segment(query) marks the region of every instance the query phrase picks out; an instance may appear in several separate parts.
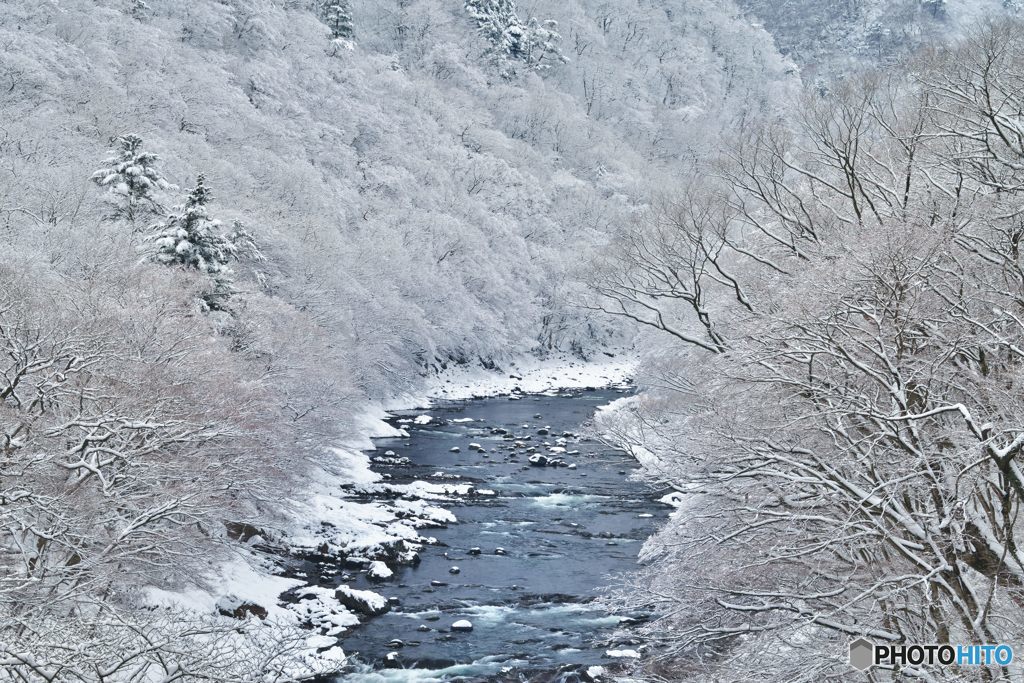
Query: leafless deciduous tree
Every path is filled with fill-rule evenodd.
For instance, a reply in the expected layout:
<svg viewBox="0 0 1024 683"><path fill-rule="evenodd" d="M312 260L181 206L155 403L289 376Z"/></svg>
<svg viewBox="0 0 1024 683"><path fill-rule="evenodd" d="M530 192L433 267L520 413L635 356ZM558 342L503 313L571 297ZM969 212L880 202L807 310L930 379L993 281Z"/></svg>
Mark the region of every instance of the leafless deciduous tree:
<svg viewBox="0 0 1024 683"><path fill-rule="evenodd" d="M731 190L721 198L721 270L704 268L657 224L642 226L607 254L616 276L599 278L595 292L619 312L641 291L666 330L701 319L666 305L651 273L687 273L686 292L699 292L693 273L707 287L722 286L721 272L741 273L734 288L745 296L704 305L723 343L674 335L674 341L716 353L690 354L648 399L643 424L627 436L648 451L658 477L684 494L676 520L648 546L649 570L637 585L636 604L657 603L662 617L648 631L661 644L658 657L690 671L776 680L815 680L853 675L845 663L846 643L857 635L890 642L1016 643L1024 632L1019 613L1024 584L1020 510L1024 497L1024 408L1019 389L1024 337L1024 287L1020 259L1023 108L1018 104L1024 57L1019 24L988 27L947 53L920 57L902 78L869 74L831 93L810 95L796 124L777 122L740 133L733 161L717 169ZM1007 680L1020 674L1015 667L934 668L909 666L873 672L877 680L905 674L931 680Z"/></svg>

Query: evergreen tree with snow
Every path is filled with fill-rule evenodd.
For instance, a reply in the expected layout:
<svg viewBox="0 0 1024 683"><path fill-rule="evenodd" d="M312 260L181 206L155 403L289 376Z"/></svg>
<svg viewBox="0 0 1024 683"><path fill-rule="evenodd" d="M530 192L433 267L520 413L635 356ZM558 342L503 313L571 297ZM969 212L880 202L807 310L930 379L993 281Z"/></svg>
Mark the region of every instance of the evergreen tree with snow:
<svg viewBox="0 0 1024 683"><path fill-rule="evenodd" d="M156 196L158 192L173 187L164 178L157 167L159 157L154 153L142 151L143 139L136 135L129 134L117 137L117 148L110 151L111 156L104 161L105 167L98 170L92 175L92 180L100 186L107 188L109 201L114 208L113 218L123 219L134 224L137 219L148 213L154 213L162 210Z"/></svg>
<svg viewBox="0 0 1024 683"><path fill-rule="evenodd" d="M504 76L509 77L515 74L514 62L518 62L533 70L547 69L554 64L568 61L562 54L558 46L561 37L557 31L557 22L550 20L541 22L534 18L525 23L519 18L514 0L465 0L465 10L476 21L478 29L492 46L489 52L496 59Z"/></svg>
<svg viewBox="0 0 1024 683"><path fill-rule="evenodd" d="M320 19L330 29L332 40L352 41L355 36L354 24L352 18L349 0L320 0L318 8Z"/></svg>
<svg viewBox="0 0 1024 683"><path fill-rule="evenodd" d="M152 11L149 5L143 0L129 0L129 4L128 13L135 19L139 21L143 21L149 17Z"/></svg>
<svg viewBox="0 0 1024 683"><path fill-rule="evenodd" d="M199 174L195 188L190 191L185 203L168 216L163 223L156 225L151 240L154 246L153 259L160 263L201 272L211 279L212 287L201 296L204 310L225 312L227 301L234 292L232 285L232 273L228 263L238 259L242 250L256 249L255 243L239 222L229 236L224 234L220 221L210 218L207 207L213 198L202 174Z"/></svg>

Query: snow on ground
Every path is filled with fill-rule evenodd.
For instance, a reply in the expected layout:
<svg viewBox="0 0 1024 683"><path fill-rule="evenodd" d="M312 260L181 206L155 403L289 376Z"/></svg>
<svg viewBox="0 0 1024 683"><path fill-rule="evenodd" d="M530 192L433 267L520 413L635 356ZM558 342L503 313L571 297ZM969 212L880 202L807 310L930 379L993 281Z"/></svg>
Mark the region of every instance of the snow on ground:
<svg viewBox="0 0 1024 683"><path fill-rule="evenodd" d="M333 590L318 586L307 586L296 594L297 602L290 605L290 609L299 614L303 622L320 631L321 635L316 642L323 648L327 638L331 639L330 645L335 645L337 641L336 636L340 635L347 629L360 623L359 617L339 603ZM375 600L385 600L381 596L371 593Z"/></svg>
<svg viewBox="0 0 1024 683"><path fill-rule="evenodd" d="M273 568L269 562L253 557L251 561L239 559L224 565L205 579L213 588L212 592L193 587L183 589L179 591L169 591L152 587L146 590L147 599L153 606L185 608L208 614L217 613L218 605L223 605L227 601L260 605L268 610L268 618L292 620L292 616L287 609L278 605L279 594L301 585L303 581L272 575Z"/></svg>
<svg viewBox="0 0 1024 683"><path fill-rule="evenodd" d="M498 371L491 371L481 367L460 367L451 369L437 376L419 393L408 393L386 402L383 407L392 410L430 407L435 399L456 400L499 395L516 390L533 394L564 389L596 388L624 383L632 376L637 366L637 359L632 356L620 355L587 362L568 357L558 357L546 359L527 359L512 363Z"/></svg>
<svg viewBox="0 0 1024 683"><path fill-rule="evenodd" d="M637 365L632 357L614 357L588 363L573 358L533 359L510 364L500 372L478 368L455 368L434 378L419 393L403 395L385 402L369 405L354 419L348 437L331 448L321 470L311 479L305 499L288 501L294 521L283 540L290 553L363 560L374 569L377 578L386 579L395 564L410 562L423 544L434 540L420 536L419 529L457 521L451 512L434 504L469 495L493 495L494 491L474 490L470 484L442 484L420 481L402 485L388 483L370 467L374 438L408 436L408 432L385 422L389 410L429 408L434 400L458 400L512 393L542 393L568 389L596 388L626 383ZM306 643L311 668L344 664L345 656L336 638L361 620L350 607L354 601L375 609L385 609L386 597L372 591L358 591L342 585L337 591L274 575L277 570L269 558L248 547L242 547L237 559L220 567L202 583L210 588L188 587L175 591L150 588L146 596L151 605L183 608L212 615L223 609L229 612L244 604L260 606L267 611L266 627L305 625L314 629ZM353 494L383 493L395 494L395 501L366 503L350 499ZM434 419L423 413L405 424L427 425ZM286 604L280 598L285 592L293 596Z"/></svg>

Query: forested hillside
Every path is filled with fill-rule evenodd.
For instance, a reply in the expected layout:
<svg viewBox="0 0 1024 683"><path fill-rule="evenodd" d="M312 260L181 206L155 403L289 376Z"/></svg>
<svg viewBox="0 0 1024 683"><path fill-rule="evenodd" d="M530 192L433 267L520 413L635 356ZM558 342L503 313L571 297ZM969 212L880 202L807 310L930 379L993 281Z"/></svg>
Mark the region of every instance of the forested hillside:
<svg viewBox="0 0 1024 683"><path fill-rule="evenodd" d="M1017 14L1021 8L1020 0L741 0L737 3L771 33L781 53L799 64L806 83L827 88L830 81L869 64L884 64L894 69L908 55L924 47L943 43L963 35L980 22Z"/></svg>
<svg viewBox="0 0 1024 683"><path fill-rule="evenodd" d="M657 207L609 248L594 287L607 309L618 308L651 328L643 393L604 418L606 433L641 458L678 508L672 520L645 548L646 572L617 597L636 607L657 603L660 617L644 628L652 643L646 674L686 680L1016 680L1020 662L979 661L952 667L920 661L882 662L866 673L851 667L848 645L858 637L882 644L1007 644L1021 641L1021 453L1024 442L1020 406L1022 172L1024 45L1018 20L976 25L965 39L924 51L891 69L863 69L826 89L810 88L787 118L747 129L670 203Z"/></svg>
<svg viewBox="0 0 1024 683"><path fill-rule="evenodd" d="M287 534L287 500L301 499L310 468L339 469L328 446L357 434L366 406L419 386L441 368L459 364L501 365L514 357L566 352L583 357L628 343L633 331L595 309L580 276L590 271L589 254L715 150L721 131L769 116L796 90L793 68L733 5L719 2L505 2L285 0L46 0L14 1L0 10L0 467L0 666L8 679L62 681L287 680L333 666L315 655L297 620L264 621L150 605L145 595L190 586L241 548L235 539L253 525Z"/></svg>

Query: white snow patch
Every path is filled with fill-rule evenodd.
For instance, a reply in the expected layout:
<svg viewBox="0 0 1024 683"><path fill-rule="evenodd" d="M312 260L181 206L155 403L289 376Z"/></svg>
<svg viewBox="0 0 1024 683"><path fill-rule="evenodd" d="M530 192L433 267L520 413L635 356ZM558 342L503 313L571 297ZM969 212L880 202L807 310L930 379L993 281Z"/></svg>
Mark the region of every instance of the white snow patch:
<svg viewBox="0 0 1024 683"><path fill-rule="evenodd" d="M621 355L616 357L587 363L570 356L560 356L547 359L522 359L507 366L503 372L490 371L480 367L463 367L453 368L435 377L431 383L418 393L407 393L384 403L385 408L398 410L412 406L423 408L429 407L434 399L456 400L505 394L517 389L527 394L556 393L558 389L572 389L595 388L623 384L633 375L639 360L632 355Z"/></svg>
<svg viewBox="0 0 1024 683"><path fill-rule="evenodd" d="M269 618L279 618L285 621L294 621L293 615L285 608L278 604L278 599L281 594L304 583L300 580L274 576L269 573L273 569L268 565L262 567L254 557L252 563L239 559L220 566L211 575L206 577L206 582L211 588L207 590L198 586L187 587L179 591L171 591L150 586L144 593L146 600L152 605L190 609L202 613L213 614L217 612L217 604L227 596L240 603L251 603L267 608Z"/></svg>
<svg viewBox="0 0 1024 683"><path fill-rule="evenodd" d="M664 504L677 508L681 507L684 504L685 500L684 494L677 492L672 492L660 498L659 501Z"/></svg>
<svg viewBox="0 0 1024 683"><path fill-rule="evenodd" d="M369 458L364 453L340 448L334 448L330 451L336 456L331 465L336 466L345 480L338 483L353 484L369 484L380 480L381 476L371 469Z"/></svg>
<svg viewBox="0 0 1024 683"><path fill-rule="evenodd" d="M372 561L367 572L368 577L376 579L384 579L389 578L394 575L392 571L383 561Z"/></svg>
<svg viewBox="0 0 1024 683"><path fill-rule="evenodd" d="M353 418L350 437L335 444L355 451L370 450L374 448L372 439L377 438L399 437L409 435L404 430L393 427L384 420L390 415L381 405L371 404Z"/></svg>
<svg viewBox="0 0 1024 683"><path fill-rule="evenodd" d="M337 591L345 595L353 598L367 605L373 611L385 609L388 600L383 596L372 591L352 589L347 585L339 585Z"/></svg>

